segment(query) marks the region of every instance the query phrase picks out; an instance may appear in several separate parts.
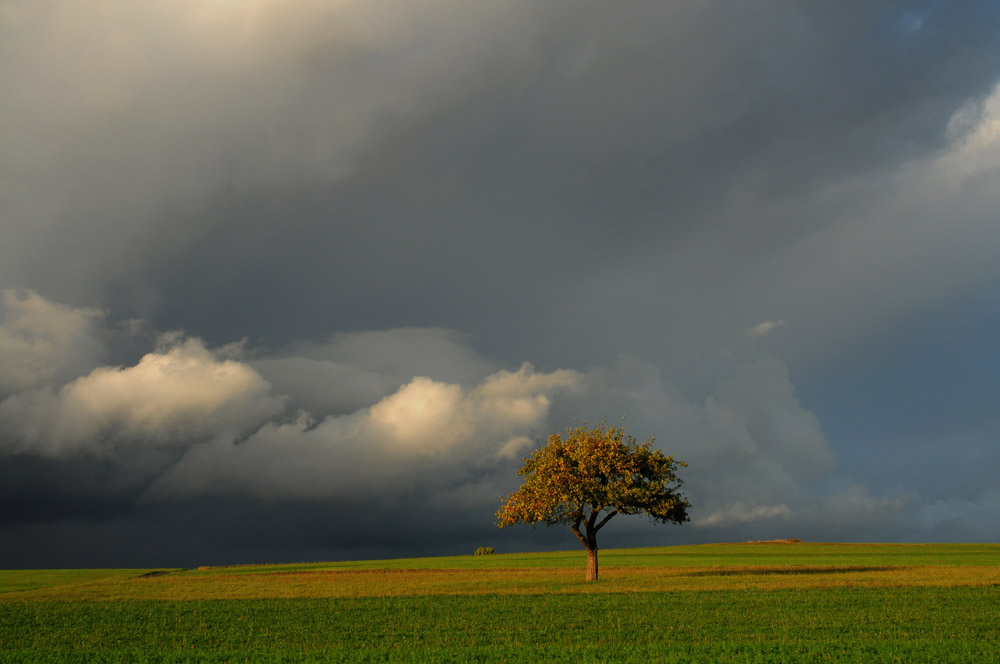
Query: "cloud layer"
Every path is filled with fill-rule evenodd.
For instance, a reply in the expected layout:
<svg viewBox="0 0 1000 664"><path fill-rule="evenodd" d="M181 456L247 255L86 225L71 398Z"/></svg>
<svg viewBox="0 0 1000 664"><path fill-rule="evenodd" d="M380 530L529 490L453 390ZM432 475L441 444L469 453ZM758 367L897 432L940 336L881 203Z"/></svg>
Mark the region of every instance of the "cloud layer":
<svg viewBox="0 0 1000 664"><path fill-rule="evenodd" d="M788 0L606 3L590 0L515 0L503 3L295 0L98 2L0 0L0 288L6 288L0 307L0 497L13 561L51 554L60 532L100 532L125 546L137 532L195 563L200 552L249 556L387 554L420 540L425 550L481 540L491 533L491 504L515 485L518 457L546 432L583 419L619 421L685 459L696 523L650 536L641 526L613 525L621 538L982 538L995 531L996 503L988 470L1000 462L995 395L1000 187L1000 9L989 3L848 1L829 6ZM409 505L426 516L388 532L380 526ZM511 534L515 542L555 545L556 533ZM317 526L338 500L352 508L328 528ZM116 549L92 544L95 563Z"/></svg>
<svg viewBox="0 0 1000 664"><path fill-rule="evenodd" d="M355 516L338 516L339 534L322 542L329 556L351 549L392 550L397 535L364 525L375 513L405 509L412 528L424 528L449 541L449 528L491 538L492 514L502 494L516 487L519 462L545 434L583 413L595 420L627 413L630 431L653 435L664 450L688 462L685 488L694 505L694 539L814 533L925 534L936 529L976 536L970 525L996 520L991 494L983 494L969 510L953 501L926 501L913 491L877 496L837 471L835 457L815 415L800 405L783 362L772 358L741 366L698 403L664 381L653 364L624 356L611 366L577 370L536 371L529 363L514 371L493 367L448 330L410 329L354 334L323 345L305 345L251 361L231 348L211 350L201 341L176 332L159 337L156 347L128 367L99 366L60 385L51 379L64 366L78 366L96 352L89 344L62 345L44 373L34 363L8 375L23 387L0 401L0 441L4 475L31 467L42 481L33 486L7 480L11 499L43 501L41 520L64 520L88 505L126 520L151 511L167 522L200 502L224 510L226 504L305 505L307 512L338 504L356 505ZM91 310L73 310L28 292L14 302L0 335L9 339L17 330L22 347L38 348L47 340L45 326L29 326L31 311L53 312L72 321L85 321L93 338L110 337ZM325 405L326 415L311 414L294 395L325 388L337 396L364 375L371 376L369 403L348 412L338 400L303 399ZM398 379L427 357L398 353L406 347L433 350L438 358L452 358L435 366L454 379L416 375ZM650 537L650 529L636 521L615 525L619 538ZM280 374L290 394L278 393L266 377L270 369ZM118 478L102 486L93 480L99 476ZM344 347L370 351L353 353L342 355Z"/></svg>
<svg viewBox="0 0 1000 664"><path fill-rule="evenodd" d="M51 0L4 4L0 27L5 45L2 144L6 226L0 256L0 284L29 286L61 301L109 307L152 319L160 329L188 328L219 344L248 334L276 347L341 331L438 325L474 334L489 354L520 362L527 338L550 363L568 365L588 356L609 363L621 351L670 365L686 385L703 390L734 364L717 353L759 321L786 321L769 339L788 361L834 361L857 341L892 326L898 319L1000 275L988 247L995 246L996 81L989 20L970 9L852 2L836 11L775 0L736 10L726 2L644 3L611 12L597 2L510 3L485 9L445 0L416 8L400 1L196 3L192 2L105 3L98 10ZM641 314L643 324L619 333L612 322ZM259 265L273 266L274 280L261 275ZM559 331L574 329L572 345Z"/></svg>
<svg viewBox="0 0 1000 664"><path fill-rule="evenodd" d="M57 383L75 377L98 363L104 353L104 345L99 326L103 314L95 309L76 309L52 303L32 292L20 294L9 288L2 292L2 308L0 312L0 396L46 383Z"/></svg>
<svg viewBox="0 0 1000 664"><path fill-rule="evenodd" d="M231 360L218 360L197 339L188 339L144 356L134 367L101 367L57 389L43 388L13 394L0 403L0 421L11 434L13 451L57 458L85 454L110 454L117 445L143 444L154 445L186 445L193 441L220 435L234 436L283 410L283 400L270 394L270 385L248 366Z"/></svg>

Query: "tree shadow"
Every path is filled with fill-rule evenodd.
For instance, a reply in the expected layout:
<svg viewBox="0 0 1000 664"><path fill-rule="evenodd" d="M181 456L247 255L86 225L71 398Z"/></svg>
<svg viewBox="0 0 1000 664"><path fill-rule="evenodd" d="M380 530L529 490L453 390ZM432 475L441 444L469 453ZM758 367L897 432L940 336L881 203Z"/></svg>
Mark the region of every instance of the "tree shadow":
<svg viewBox="0 0 1000 664"><path fill-rule="evenodd" d="M813 567L806 566L802 567L761 567L734 569L723 569L691 572L682 576L701 577L757 576L764 575L795 575L828 574L841 574L875 572L900 571L905 568L898 566L824 566Z"/></svg>

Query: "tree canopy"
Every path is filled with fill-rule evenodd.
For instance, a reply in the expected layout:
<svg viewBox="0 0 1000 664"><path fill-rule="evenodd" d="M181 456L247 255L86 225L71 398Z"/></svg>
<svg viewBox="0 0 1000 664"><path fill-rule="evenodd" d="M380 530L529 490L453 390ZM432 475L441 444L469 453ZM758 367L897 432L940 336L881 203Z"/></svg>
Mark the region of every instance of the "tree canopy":
<svg viewBox="0 0 1000 664"><path fill-rule="evenodd" d="M688 520L687 510L692 506L678 490L682 482L675 473L684 463L653 449L653 438L641 444L625 433L624 426L610 426L605 423L590 428L586 423L549 436L547 444L532 453L518 472L524 479L522 486L504 499L496 514L500 528L521 523L567 524L588 551L587 580L597 580L597 532L618 514L634 515L644 513L654 522L679 524Z"/></svg>

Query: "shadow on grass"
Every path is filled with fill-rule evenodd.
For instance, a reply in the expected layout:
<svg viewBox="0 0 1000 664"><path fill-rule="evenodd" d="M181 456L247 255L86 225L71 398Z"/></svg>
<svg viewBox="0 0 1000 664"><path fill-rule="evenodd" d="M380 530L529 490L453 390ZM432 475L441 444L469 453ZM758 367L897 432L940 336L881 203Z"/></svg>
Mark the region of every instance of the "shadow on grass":
<svg viewBox="0 0 1000 664"><path fill-rule="evenodd" d="M900 571L905 568L898 566L833 566L829 567L763 567L735 569L724 569L692 572L682 576L701 577L753 576L768 575L799 575L822 574L842 574L875 572Z"/></svg>

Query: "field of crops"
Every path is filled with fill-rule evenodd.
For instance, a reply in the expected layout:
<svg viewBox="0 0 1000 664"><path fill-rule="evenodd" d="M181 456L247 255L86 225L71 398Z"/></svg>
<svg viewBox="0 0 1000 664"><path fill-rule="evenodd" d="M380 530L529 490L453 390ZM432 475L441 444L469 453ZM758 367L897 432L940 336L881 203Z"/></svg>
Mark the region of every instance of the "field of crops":
<svg viewBox="0 0 1000 664"><path fill-rule="evenodd" d="M180 570L0 571L0 661L250 661L265 662L344 661L374 662L483 661L783 662L788 661L885 662L1000 662L1000 545L733 544L601 551L601 582L583 582L584 552L575 552Z"/></svg>

